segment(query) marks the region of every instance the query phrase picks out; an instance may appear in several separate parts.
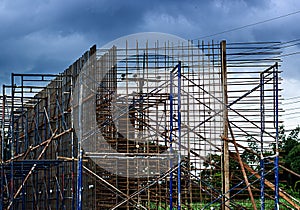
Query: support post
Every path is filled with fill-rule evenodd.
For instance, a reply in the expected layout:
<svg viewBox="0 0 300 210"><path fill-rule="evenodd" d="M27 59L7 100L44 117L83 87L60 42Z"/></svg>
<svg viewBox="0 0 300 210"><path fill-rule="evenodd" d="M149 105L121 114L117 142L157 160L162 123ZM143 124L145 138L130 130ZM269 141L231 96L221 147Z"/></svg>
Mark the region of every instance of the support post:
<svg viewBox="0 0 300 210"><path fill-rule="evenodd" d="M71 150L72 162L72 210L75 210L75 197L74 193L75 189L75 152L74 132L75 131L72 131L71 136L71 144L72 152ZM74 67L72 70L71 80L70 95L71 96L73 96L74 82L73 83L74 77ZM72 104L71 115L71 128L74 129L74 110L73 105L75 104ZM64 206L65 198L64 190L63 191L63 195L62 206ZM63 182L64 184L64 167L62 172L63 178ZM62 188L63 190L64 188L64 186L63 184ZM73 100L72 103L74 103Z"/></svg>
<svg viewBox="0 0 300 210"><path fill-rule="evenodd" d="M77 180L77 210L82 210L82 149L80 149L78 157L78 166L77 175L78 179Z"/></svg>
<svg viewBox="0 0 300 210"><path fill-rule="evenodd" d="M221 49L221 67L223 98L223 137L224 139L228 139L228 111L227 107L228 103L227 86L227 76L226 55L226 42L227 41L223 40L220 45ZM222 166L222 191L223 195L222 206L222 210L229 210L230 201L229 200L230 196L229 192L230 186L230 182L229 177L230 179L229 168L229 148L228 141L223 140L223 145Z"/></svg>
<svg viewBox="0 0 300 210"><path fill-rule="evenodd" d="M1 126L2 131L1 136L2 137L1 142L1 190L0 194L1 198L0 203L0 210L1 210L5 207L3 207L4 199L4 167L4 150L5 132L5 109L6 103L5 105L6 100L5 91L5 85L3 85L3 90L2 88L3 93L2 97L2 122Z"/></svg>
<svg viewBox="0 0 300 210"><path fill-rule="evenodd" d="M11 122L10 126L11 134L9 142L10 146L10 158L13 159L14 157L14 140L15 136L14 119L14 95L15 90L14 77L14 73L12 73L11 76ZM12 204L13 206L14 202L14 165L14 161L11 161L10 166L10 201ZM8 210L10 208L9 206Z"/></svg>
<svg viewBox="0 0 300 210"><path fill-rule="evenodd" d="M178 173L177 177L178 189L178 208L176 209L180 210L181 208L181 61L179 61L178 66L178 103L177 101L178 107L178 144Z"/></svg>
<svg viewBox="0 0 300 210"><path fill-rule="evenodd" d="M274 112L275 117L275 121L276 137L276 146L275 150L276 156L274 161L275 167L275 208L273 209L278 210L279 210L279 145L278 147L279 141L279 126L278 117L279 113L278 104L279 91L278 86L278 63L276 63L275 67L273 70L273 76L275 81L274 86L275 84L275 95L274 93L275 101L275 114Z"/></svg>
<svg viewBox="0 0 300 210"><path fill-rule="evenodd" d="M264 210L265 208L265 197L264 193L265 189L265 177L264 160L263 149L264 151L264 146L263 142L264 138L264 134L265 130L264 129L265 124L264 119L265 121L264 110L264 75L265 74L261 73L260 78L260 110L261 124L260 139L261 143L260 150L260 173L261 177L260 184L260 190L261 206L261 210Z"/></svg>
<svg viewBox="0 0 300 210"><path fill-rule="evenodd" d="M78 112L79 117L78 119L80 131L78 142L78 155L77 174L77 210L81 210L82 208L81 197L82 199L82 163L81 158L82 160L82 154L81 143L83 136L83 131L81 126L82 120L82 116L83 92L83 86L81 78L80 79L80 83L79 102L79 114Z"/></svg>
<svg viewBox="0 0 300 210"><path fill-rule="evenodd" d="M169 95L170 103L170 151L171 155L173 153L172 142L173 123L173 74L174 73L170 72L170 97ZM169 202L170 210L173 209L173 171L170 171L169 186ZM171 157L170 162L170 167L171 169L173 165L173 161Z"/></svg>

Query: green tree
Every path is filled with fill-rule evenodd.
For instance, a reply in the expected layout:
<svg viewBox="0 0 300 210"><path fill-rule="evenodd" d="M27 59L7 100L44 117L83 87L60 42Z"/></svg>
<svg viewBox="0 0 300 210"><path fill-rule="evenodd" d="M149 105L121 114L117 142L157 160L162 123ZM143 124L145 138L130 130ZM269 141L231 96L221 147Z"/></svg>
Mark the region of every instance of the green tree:
<svg viewBox="0 0 300 210"><path fill-rule="evenodd" d="M280 126L279 133L279 147L281 159L282 163L283 161L284 166L292 170L297 173L300 173L300 141L299 136L300 128L299 126L292 130L290 132L287 136L285 132L284 126Z"/></svg>
<svg viewBox="0 0 300 210"><path fill-rule="evenodd" d="M289 132L288 136L286 136L284 126L280 126L279 131L279 149L283 150L285 154L289 154L287 153L292 150L294 146L296 146L300 143L299 138L300 127L299 126Z"/></svg>
<svg viewBox="0 0 300 210"><path fill-rule="evenodd" d="M299 174L300 174L300 145L299 143L293 147L288 153L285 162L286 160L286 166L287 164L290 168L290 169Z"/></svg>
<svg viewBox="0 0 300 210"><path fill-rule="evenodd" d="M279 133L279 140L280 160L281 164L285 166L287 168L299 174L300 174L300 140L299 138L300 128L299 126L289 132L289 134L286 134L286 129L285 131L284 126L280 126ZM299 182L299 177L293 175L289 173L283 173L280 179L282 180L286 180L288 184L284 184L281 186L285 188L295 195L299 196L300 189Z"/></svg>

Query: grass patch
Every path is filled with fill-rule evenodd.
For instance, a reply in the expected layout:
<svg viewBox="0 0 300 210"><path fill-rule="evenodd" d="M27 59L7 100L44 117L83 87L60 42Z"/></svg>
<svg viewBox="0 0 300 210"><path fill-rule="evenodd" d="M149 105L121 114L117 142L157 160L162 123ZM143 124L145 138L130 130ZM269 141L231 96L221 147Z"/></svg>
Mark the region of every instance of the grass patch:
<svg viewBox="0 0 300 210"><path fill-rule="evenodd" d="M182 209L184 210L191 209L196 210L200 210L204 208L210 210L216 209L216 210L220 209L220 203L216 203L209 205L208 204L210 203L204 203L196 202L198 203L194 203L190 204L190 207L186 206L187 205L182 205ZM247 209L253 209L253 204L252 206L251 200L247 199L248 200L242 200L234 201L234 203L235 205L231 205L232 209L236 209L239 207L235 206L238 205ZM274 209L275 202L273 201L275 200L266 199L265 202L265 209ZM155 203L151 203L150 205L150 209L160 210L164 210L166 205L163 203L157 207ZM256 199L255 202L258 209L260 209L261 205L260 200ZM280 202L284 203L288 205L285 200L281 199L280 198ZM280 205L280 209L288 209L284 207L286 206ZM177 207L173 207L173 210L177 209ZM170 210L169 206L168 208L167 206L167 210Z"/></svg>

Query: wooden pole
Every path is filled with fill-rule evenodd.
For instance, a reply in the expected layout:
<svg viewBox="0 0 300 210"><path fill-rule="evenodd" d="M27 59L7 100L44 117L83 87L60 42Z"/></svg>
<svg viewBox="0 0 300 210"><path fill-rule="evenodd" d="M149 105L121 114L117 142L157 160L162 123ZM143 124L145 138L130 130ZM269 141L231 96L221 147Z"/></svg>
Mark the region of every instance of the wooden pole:
<svg viewBox="0 0 300 210"><path fill-rule="evenodd" d="M221 47L221 71L222 79L223 101L223 138L228 139L228 111L227 107L228 103L227 86L227 77L226 56L226 41L224 40L220 43ZM228 141L223 141L223 145L222 166L222 192L224 196L222 202L222 210L229 210L230 200L229 202L230 194L229 192L230 188L230 182L229 177L230 179L229 168L229 150Z"/></svg>

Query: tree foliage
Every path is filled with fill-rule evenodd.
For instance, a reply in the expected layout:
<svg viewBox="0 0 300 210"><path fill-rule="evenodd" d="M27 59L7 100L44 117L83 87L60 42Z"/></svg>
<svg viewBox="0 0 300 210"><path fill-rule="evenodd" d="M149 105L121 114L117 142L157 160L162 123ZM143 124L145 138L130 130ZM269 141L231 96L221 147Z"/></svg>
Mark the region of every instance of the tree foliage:
<svg viewBox="0 0 300 210"><path fill-rule="evenodd" d="M281 126L279 132L280 143L279 146L281 158L284 165L295 172L300 174L300 141L299 136L300 128L299 126L291 131L288 135L285 134L285 130L283 126Z"/></svg>
<svg viewBox="0 0 300 210"><path fill-rule="evenodd" d="M280 160L280 164L293 171L300 175L300 137L299 139L300 132L300 128L299 126L289 132L284 129L284 126L280 126L279 131L279 142ZM201 171L200 175L204 181L210 185L217 188L221 186L221 155L213 154L209 154L206 160L203 164L206 168L206 170ZM259 167L259 158L256 154L260 154L259 147L257 141L253 137L249 136L247 140L248 140L248 148L254 152L250 152L245 149L241 154L242 161L252 167L256 170L256 167ZM300 196L300 181L298 177L293 175L289 173L282 173L280 176L280 180L283 181L284 188L292 190L294 195ZM242 174L235 172L240 170L239 164L234 160L230 158L230 177ZM274 143L269 146L273 147L275 153L275 145ZM271 164L267 167L272 167L267 170L272 170L273 165ZM267 152L263 155L272 155ZM274 177L273 176L267 177L271 179ZM287 181L285 185L285 181Z"/></svg>
<svg viewBox="0 0 300 210"><path fill-rule="evenodd" d="M299 138L300 128L299 126L292 130L287 135L283 125L281 126L279 130L279 137L280 161L282 165L298 174L300 174L300 140ZM299 184L294 184L299 182L299 178L298 177L288 173L283 173L280 178L281 180L285 180L287 181L286 188L289 189L295 194L299 196L300 188Z"/></svg>
<svg viewBox="0 0 300 210"><path fill-rule="evenodd" d="M288 152L286 160L285 160L287 165L291 168L290 169L299 174L300 174L300 145L299 143L296 145Z"/></svg>

